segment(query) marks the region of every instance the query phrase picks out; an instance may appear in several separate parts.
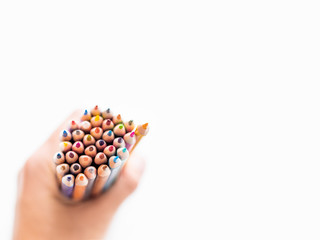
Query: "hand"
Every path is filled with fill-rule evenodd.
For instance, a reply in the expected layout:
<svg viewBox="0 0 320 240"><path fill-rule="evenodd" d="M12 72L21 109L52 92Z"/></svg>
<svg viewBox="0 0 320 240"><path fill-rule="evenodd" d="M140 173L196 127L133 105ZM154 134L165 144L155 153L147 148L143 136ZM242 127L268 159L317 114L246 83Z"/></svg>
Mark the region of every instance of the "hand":
<svg viewBox="0 0 320 240"><path fill-rule="evenodd" d="M19 240L30 239L34 240L39 239L69 240L74 239L78 240L83 239L102 239L116 211L122 202L134 191L137 186L144 169L144 161L139 157L131 156L114 185L105 193L98 197L93 199L78 203L71 203L64 198L59 191L52 161L52 156L58 151L59 137L59 133L66 127L68 122L73 119L79 119L79 113L75 111L51 136L26 162L19 175L15 222L14 231L14 238Z"/></svg>

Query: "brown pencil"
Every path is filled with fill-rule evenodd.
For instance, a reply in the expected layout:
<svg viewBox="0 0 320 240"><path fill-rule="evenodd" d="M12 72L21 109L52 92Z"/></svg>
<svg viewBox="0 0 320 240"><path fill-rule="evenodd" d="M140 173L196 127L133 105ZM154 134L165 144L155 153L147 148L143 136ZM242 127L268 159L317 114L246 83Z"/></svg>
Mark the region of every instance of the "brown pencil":
<svg viewBox="0 0 320 240"><path fill-rule="evenodd" d="M66 162L69 164L71 164L77 161L78 159L78 154L76 152L72 151L68 151L66 154Z"/></svg>

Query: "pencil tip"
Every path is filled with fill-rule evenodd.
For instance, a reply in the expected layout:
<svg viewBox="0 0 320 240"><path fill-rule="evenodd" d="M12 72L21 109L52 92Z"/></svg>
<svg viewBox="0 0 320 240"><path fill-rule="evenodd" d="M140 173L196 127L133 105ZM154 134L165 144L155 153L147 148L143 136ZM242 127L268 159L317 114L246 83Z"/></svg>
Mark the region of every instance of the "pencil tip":
<svg viewBox="0 0 320 240"><path fill-rule="evenodd" d="M71 176L68 176L67 179L67 181L71 181L72 180Z"/></svg>
<svg viewBox="0 0 320 240"><path fill-rule="evenodd" d="M112 131L110 129L108 132L108 136L111 136L112 135Z"/></svg>
<svg viewBox="0 0 320 240"><path fill-rule="evenodd" d="M98 133L99 133L99 128L95 128L95 132Z"/></svg>
<svg viewBox="0 0 320 240"><path fill-rule="evenodd" d="M79 177L80 181L83 181L84 180L84 176L82 175Z"/></svg>
<svg viewBox="0 0 320 240"><path fill-rule="evenodd" d="M148 123L146 123L141 126L145 129L147 129L148 125Z"/></svg>
<svg viewBox="0 0 320 240"><path fill-rule="evenodd" d="M59 159L62 157L60 153L58 153L57 156L58 160Z"/></svg>
<svg viewBox="0 0 320 240"><path fill-rule="evenodd" d="M104 145L104 141L102 140L99 141L100 146L103 146Z"/></svg>
<svg viewBox="0 0 320 240"><path fill-rule="evenodd" d="M119 161L119 157L117 156L113 159L114 163L117 163Z"/></svg>
<svg viewBox="0 0 320 240"><path fill-rule="evenodd" d="M77 142L76 147L79 148L81 147L79 146L81 146L79 142Z"/></svg>
<svg viewBox="0 0 320 240"><path fill-rule="evenodd" d="M109 118L106 123L108 125L112 124L111 123L111 120Z"/></svg>
<svg viewBox="0 0 320 240"><path fill-rule="evenodd" d="M105 111L108 113L110 113L110 108L109 108Z"/></svg>
<svg viewBox="0 0 320 240"><path fill-rule="evenodd" d="M127 150L125 147L123 150L123 152L124 154Z"/></svg>
<svg viewBox="0 0 320 240"><path fill-rule="evenodd" d="M71 124L74 125L76 124L74 120L72 120Z"/></svg>
<svg viewBox="0 0 320 240"><path fill-rule="evenodd" d="M88 113L87 109L86 111L85 109L84 115L87 115Z"/></svg>
<svg viewBox="0 0 320 240"><path fill-rule="evenodd" d="M95 107L96 111L98 109L98 105L96 105Z"/></svg>
<svg viewBox="0 0 320 240"><path fill-rule="evenodd" d="M119 113L117 116L118 121L119 120L121 119L121 115Z"/></svg>
<svg viewBox="0 0 320 240"><path fill-rule="evenodd" d="M69 157L72 158L74 157L74 153L70 152L69 153Z"/></svg>
<svg viewBox="0 0 320 240"><path fill-rule="evenodd" d="M122 129L123 127L123 125L121 123L119 126L119 129Z"/></svg>
<svg viewBox="0 0 320 240"><path fill-rule="evenodd" d="M130 125L132 125L133 121L134 120L131 120L127 123Z"/></svg>
<svg viewBox="0 0 320 240"><path fill-rule="evenodd" d="M118 143L122 143L122 138L119 138L118 141Z"/></svg>
<svg viewBox="0 0 320 240"><path fill-rule="evenodd" d="M115 147L111 146L109 147L109 151L113 151L113 148Z"/></svg>
<svg viewBox="0 0 320 240"><path fill-rule="evenodd" d="M135 133L136 132L131 132L130 135L130 137L134 137Z"/></svg>
<svg viewBox="0 0 320 240"><path fill-rule="evenodd" d="M68 135L66 130L64 130L63 133L63 137L67 137L67 135Z"/></svg>
<svg viewBox="0 0 320 240"><path fill-rule="evenodd" d="M91 141L92 137L91 139L91 135L88 135L87 138L88 141Z"/></svg>

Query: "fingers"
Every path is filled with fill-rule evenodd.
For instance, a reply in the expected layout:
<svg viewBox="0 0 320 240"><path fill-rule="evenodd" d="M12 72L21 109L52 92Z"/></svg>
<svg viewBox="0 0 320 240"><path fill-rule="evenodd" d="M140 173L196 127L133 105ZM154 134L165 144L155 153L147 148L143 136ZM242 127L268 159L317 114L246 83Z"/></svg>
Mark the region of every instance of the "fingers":
<svg viewBox="0 0 320 240"><path fill-rule="evenodd" d="M145 160L141 157L133 155L128 161L127 163L123 168L121 172L119 177L115 183L107 192L97 199L102 202L103 206L107 206L114 210L116 210L119 206L130 194L134 192L138 185L145 168Z"/></svg>

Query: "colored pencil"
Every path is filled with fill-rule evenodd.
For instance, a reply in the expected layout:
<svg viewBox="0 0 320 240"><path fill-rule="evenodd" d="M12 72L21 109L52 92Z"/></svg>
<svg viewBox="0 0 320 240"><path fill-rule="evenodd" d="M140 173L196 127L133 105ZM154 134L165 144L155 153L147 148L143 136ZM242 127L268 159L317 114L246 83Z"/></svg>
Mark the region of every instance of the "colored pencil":
<svg viewBox="0 0 320 240"><path fill-rule="evenodd" d="M91 113L93 117L97 115L101 115L99 114L101 113L99 108L97 104L91 111Z"/></svg>
<svg viewBox="0 0 320 240"><path fill-rule="evenodd" d="M93 145L88 146L85 150L85 155L87 155L93 158L94 157L96 156L97 152L96 147Z"/></svg>
<svg viewBox="0 0 320 240"><path fill-rule="evenodd" d="M103 191L105 191L114 183L118 176L120 172L122 163L121 159L117 156L112 156L108 161L108 166L110 167L111 171L111 173L108 180L105 185L103 189Z"/></svg>
<svg viewBox="0 0 320 240"><path fill-rule="evenodd" d="M85 174L88 180L88 184L86 189L85 198L88 198L90 196L94 183L94 182L96 178L96 168L92 166L87 167L84 171L84 175Z"/></svg>
<svg viewBox="0 0 320 240"><path fill-rule="evenodd" d="M104 120L102 124L102 128L104 131L108 130L112 130L114 127L114 123L111 121L113 120L107 119L105 120Z"/></svg>
<svg viewBox="0 0 320 240"><path fill-rule="evenodd" d="M78 163L73 163L70 168L70 173L73 173L71 174L76 175L82 171L82 168L80 164Z"/></svg>
<svg viewBox="0 0 320 240"><path fill-rule="evenodd" d="M107 146L106 142L103 140L101 139L97 141L95 145L98 150L99 151L103 151Z"/></svg>
<svg viewBox="0 0 320 240"><path fill-rule="evenodd" d="M77 153L80 154L82 154L84 150L84 144L80 141L76 141L72 146L72 150Z"/></svg>
<svg viewBox="0 0 320 240"><path fill-rule="evenodd" d="M124 147L125 148L121 148L117 149L117 155L122 161L126 161L128 159L129 155L129 154L128 150Z"/></svg>
<svg viewBox="0 0 320 240"><path fill-rule="evenodd" d="M118 124L114 127L114 131L113 129L115 135L119 137L119 136L122 137L126 134L126 131L124 126L121 122L120 124Z"/></svg>
<svg viewBox="0 0 320 240"><path fill-rule="evenodd" d="M98 169L98 173L91 193L92 196L96 196L100 194L102 191L111 173L110 169L107 165L103 164L104 165L100 165Z"/></svg>
<svg viewBox="0 0 320 240"><path fill-rule="evenodd" d="M113 131L111 130L104 132L102 136L102 138L107 144L108 142L108 144L113 142L115 136L114 135Z"/></svg>
<svg viewBox="0 0 320 240"><path fill-rule="evenodd" d="M75 163L78 159L78 154L76 152L72 151L68 151L66 154L66 162L69 164Z"/></svg>
<svg viewBox="0 0 320 240"><path fill-rule="evenodd" d="M89 166L91 165L92 161L92 157L85 155L83 155L79 157L79 162L83 169L84 169Z"/></svg>
<svg viewBox="0 0 320 240"><path fill-rule="evenodd" d="M61 142L59 146L61 151L64 153L70 151L72 147L72 144L70 142L64 141L65 142Z"/></svg>
<svg viewBox="0 0 320 240"><path fill-rule="evenodd" d="M69 171L69 165L65 163L61 164L56 166L56 174L58 181L59 185L61 185L61 183L63 176L67 174Z"/></svg>
<svg viewBox="0 0 320 240"><path fill-rule="evenodd" d="M90 133L90 131L92 127L90 122L88 121L84 121L80 123L80 128L83 132L88 133Z"/></svg>
<svg viewBox="0 0 320 240"><path fill-rule="evenodd" d="M103 120L103 118L101 116L97 115L93 117L92 117L90 121L93 128L94 127L101 127Z"/></svg>
<svg viewBox="0 0 320 240"><path fill-rule="evenodd" d="M96 155L94 160L95 164L99 165L107 163L107 159L106 155L102 152L101 152Z"/></svg>
<svg viewBox="0 0 320 240"><path fill-rule="evenodd" d="M60 134L60 140L63 141L69 141L73 138L72 137L71 133L67 130L63 130Z"/></svg>
<svg viewBox="0 0 320 240"><path fill-rule="evenodd" d="M91 115L86 109L81 117L81 121L89 121L91 119Z"/></svg>
<svg viewBox="0 0 320 240"><path fill-rule="evenodd" d="M122 119L120 114L116 115L118 116L113 116L112 120L115 126L116 125L120 123L122 123Z"/></svg>
<svg viewBox="0 0 320 240"><path fill-rule="evenodd" d="M82 173L79 173L76 178L75 181L74 189L73 194L73 200L78 201L83 200L85 196L86 188L88 184L88 180L86 176Z"/></svg>
<svg viewBox="0 0 320 240"><path fill-rule="evenodd" d="M110 109L109 107L106 111L102 112L102 117L105 119L112 119L113 118L113 114L111 110Z"/></svg>
<svg viewBox="0 0 320 240"><path fill-rule="evenodd" d="M116 149L113 145L109 145L111 146L108 146L103 150L104 154L108 157L110 157L114 155L115 155L116 151Z"/></svg>
<svg viewBox="0 0 320 240"><path fill-rule="evenodd" d="M132 147L131 152L133 152L135 148L143 137L146 136L149 130L149 126L148 123L146 123L142 125L138 125L137 129L135 131L136 138L136 142L134 146Z"/></svg>
<svg viewBox="0 0 320 240"><path fill-rule="evenodd" d="M97 140L101 138L103 133L103 132L102 128L98 127L94 127L96 128L92 128L90 132L91 135Z"/></svg>
<svg viewBox="0 0 320 240"><path fill-rule="evenodd" d="M79 129L79 125L76 121L72 120L69 125L69 128L71 132L75 130Z"/></svg>
<svg viewBox="0 0 320 240"><path fill-rule="evenodd" d="M92 135L88 134L86 134L83 139L83 143L85 147L89 146L90 145L94 145L95 143L95 139Z"/></svg>
<svg viewBox="0 0 320 240"><path fill-rule="evenodd" d="M123 138L124 138L125 144L125 146L128 150L130 152L136 141L136 137L135 132L128 132L130 133L125 134Z"/></svg>
<svg viewBox="0 0 320 240"><path fill-rule="evenodd" d="M83 138L85 134L84 133L82 130L76 130L72 132L72 137L74 141L81 141Z"/></svg>
<svg viewBox="0 0 320 240"><path fill-rule="evenodd" d="M61 191L64 196L70 198L72 197L74 184L74 176L70 174L65 175L62 179L61 184Z"/></svg>
<svg viewBox="0 0 320 240"><path fill-rule="evenodd" d="M130 132L134 130L135 126L134 122L135 121L131 120L124 123L124 124L126 131L126 132Z"/></svg>
<svg viewBox="0 0 320 240"><path fill-rule="evenodd" d="M122 137L118 137L114 139L113 144L116 148L126 147L125 146L125 142L123 138Z"/></svg>
<svg viewBox="0 0 320 240"><path fill-rule="evenodd" d="M53 162L57 165L61 164L65 162L65 157L63 153L61 152L57 152L53 157Z"/></svg>

